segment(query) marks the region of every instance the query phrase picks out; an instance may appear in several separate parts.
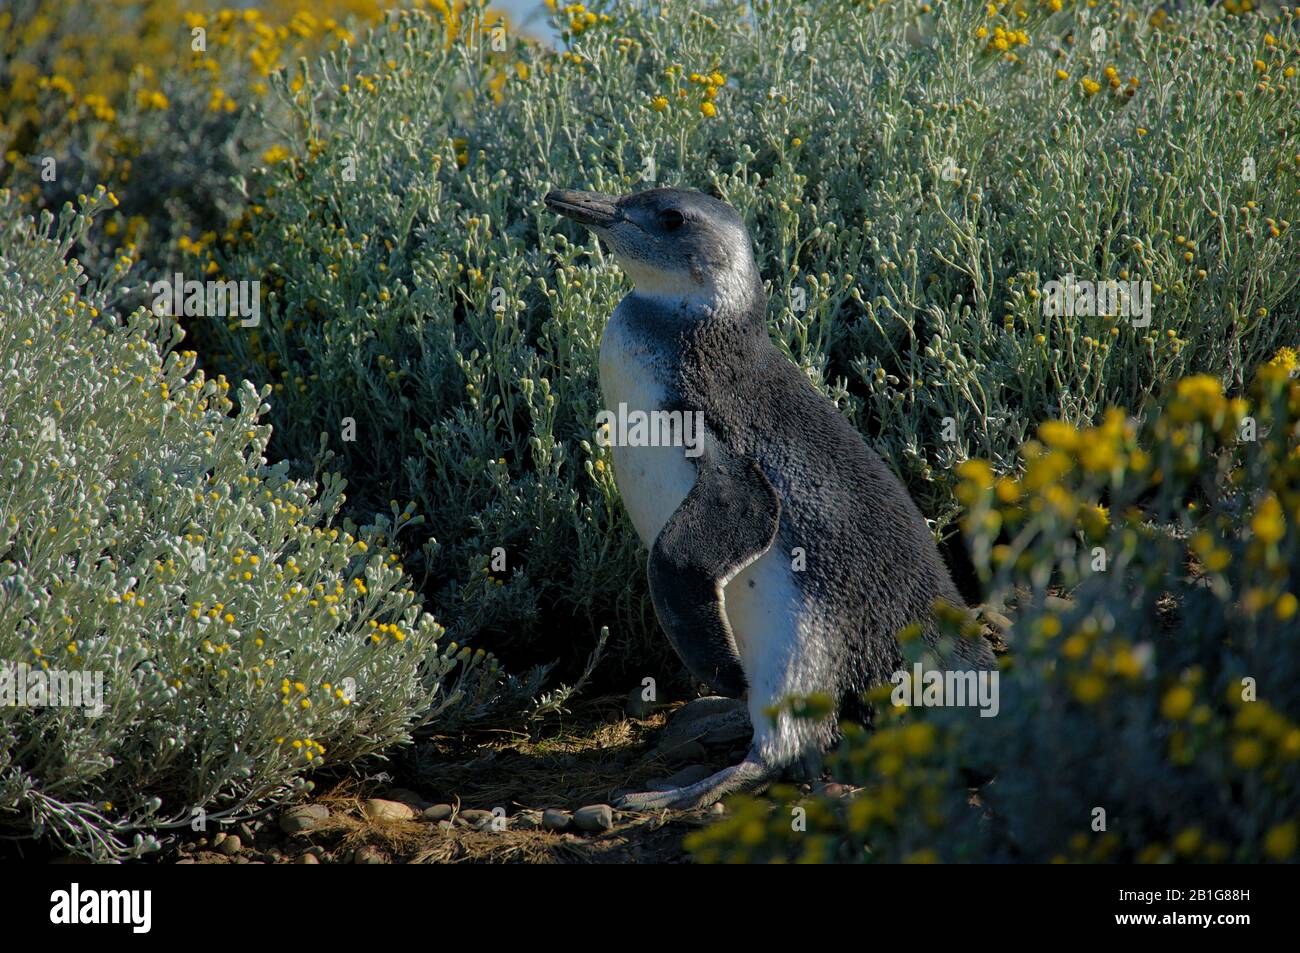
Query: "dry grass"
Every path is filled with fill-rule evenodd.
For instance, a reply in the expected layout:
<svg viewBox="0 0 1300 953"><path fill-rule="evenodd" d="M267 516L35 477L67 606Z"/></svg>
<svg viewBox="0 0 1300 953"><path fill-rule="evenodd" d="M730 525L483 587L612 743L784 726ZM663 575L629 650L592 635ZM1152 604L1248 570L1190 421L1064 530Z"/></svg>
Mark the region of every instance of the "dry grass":
<svg viewBox="0 0 1300 953"><path fill-rule="evenodd" d="M643 720L626 717L623 697L607 696L583 701L561 720L548 723L533 738L522 732L482 732L471 735L434 737L420 744L394 780L427 801L452 805L455 819L462 810L504 808L508 815L554 808L570 810L589 804L610 802L613 792L670 773L675 769L652 752L655 736L676 706L662 709ZM476 830L454 824L449 828L425 821L373 821L363 816L362 803L368 797L384 797L386 787L375 782L345 777L314 799L330 809L330 819L316 831L290 839L294 854L309 845L320 845L338 860L365 846L376 848L398 863L619 863L683 861L682 836L704 823L704 812L664 812L656 816L616 815L614 829L597 834L518 829Z"/></svg>

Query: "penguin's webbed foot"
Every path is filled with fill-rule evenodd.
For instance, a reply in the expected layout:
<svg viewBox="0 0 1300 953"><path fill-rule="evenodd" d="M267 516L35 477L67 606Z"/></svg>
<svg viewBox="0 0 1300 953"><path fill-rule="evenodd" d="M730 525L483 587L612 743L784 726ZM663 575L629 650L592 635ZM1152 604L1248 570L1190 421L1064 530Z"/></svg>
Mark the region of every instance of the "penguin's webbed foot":
<svg viewBox="0 0 1300 953"><path fill-rule="evenodd" d="M767 787L778 772L752 750L741 763L724 769L691 785L666 790L628 794L618 799L615 806L621 810L650 811L666 809L687 810L709 806L726 796L741 793L758 793Z"/></svg>

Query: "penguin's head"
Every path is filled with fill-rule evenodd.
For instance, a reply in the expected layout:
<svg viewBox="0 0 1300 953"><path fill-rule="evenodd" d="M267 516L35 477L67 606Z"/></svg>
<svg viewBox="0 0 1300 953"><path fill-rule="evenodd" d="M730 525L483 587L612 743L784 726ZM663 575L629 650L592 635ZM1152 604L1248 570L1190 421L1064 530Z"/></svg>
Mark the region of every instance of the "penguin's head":
<svg viewBox="0 0 1300 953"><path fill-rule="evenodd" d="M702 302L713 307L748 303L758 277L747 229L738 213L730 205L700 192L661 187L619 197L578 190L557 190L546 194L545 203L552 210L592 229L609 249L636 286L637 293L680 303Z"/></svg>

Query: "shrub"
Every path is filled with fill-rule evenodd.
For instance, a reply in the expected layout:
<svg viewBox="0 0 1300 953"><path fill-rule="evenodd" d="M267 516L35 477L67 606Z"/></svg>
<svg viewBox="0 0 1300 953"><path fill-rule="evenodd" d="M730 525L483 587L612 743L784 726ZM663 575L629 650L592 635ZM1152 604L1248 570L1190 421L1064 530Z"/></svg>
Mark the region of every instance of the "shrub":
<svg viewBox="0 0 1300 953"><path fill-rule="evenodd" d="M1142 428L1114 411L1096 429L1046 422L1025 449L1024 477L995 477L987 461L968 461L959 487L979 569L997 600L1015 601L996 717L978 718L968 710L885 706L875 733L849 726L834 768L863 791L847 801L811 801L806 833L792 832L788 809L755 798L741 802L735 815L693 841L701 859L1195 862L1255 862L1295 858L1300 809L1300 392L1295 351L1286 348L1258 374L1251 400L1224 398L1218 381L1205 375L1179 381L1161 415ZM973 804L964 767L994 774Z"/></svg>
<svg viewBox="0 0 1300 953"><path fill-rule="evenodd" d="M644 641L623 653L635 658L664 651L643 594L643 562L623 516L603 453L588 443L598 403L593 357L618 278L610 272L593 284L574 276L549 292L538 284L540 253L521 244L519 227L503 231L518 206L504 176L462 178L456 143L458 100L475 90L490 101L503 79L488 31L470 32L468 59L428 17L402 14L358 47L337 53L299 91L284 77L279 91L294 107L294 124L305 136L285 143L295 154L272 183L251 228L251 240L217 251L223 274L259 278L270 290L262 328L204 322L217 365L274 385L275 451L286 458L323 463L326 446L357 489L356 511L391 509L405 531L404 513L423 516L398 542L412 550L411 563L427 573L457 637L489 637L531 659L554 656L557 631L575 623L595 632L603 615ZM547 248L573 262L583 251L552 234ZM590 638L562 651L576 662L591 648ZM550 316L538 304L550 294L558 305Z"/></svg>
<svg viewBox="0 0 1300 953"><path fill-rule="evenodd" d="M373 22L381 8L371 0L327 0L308 11L275 0L246 10L217 9L202 1L189 11L159 0L127 0L109 5L78 0L66 3L22 3L10 12L0 71L0 145L6 157L1 176L32 210L55 209L103 182L120 196L120 206L107 210L75 251L89 275L119 277L132 267L139 278L169 275L182 264L208 266L205 249L220 239L233 240L247 211L249 184L278 159L272 148L273 129L283 113L264 107L270 73L355 36L342 19L346 12Z"/></svg>
<svg viewBox="0 0 1300 953"><path fill-rule="evenodd" d="M136 855L156 846L158 835L190 824L199 810L210 819L235 819L304 788L312 769L385 751L436 719L474 714L492 701L496 661L444 639L442 626L420 608L397 557L375 543L388 526L335 525L344 483L334 476L317 485L288 477L286 464L267 465L266 395L246 383L232 403L225 380L194 371L194 353L174 350L181 336L173 322L142 310L123 318L106 310L107 289L88 280L68 252L115 197L101 190L40 227L19 214L8 191L0 200L0 572L0 655L5 696L0 711L0 825L7 837L44 839L76 853L103 859ZM102 708L55 703L34 685L76 672L102 691Z"/></svg>
<svg viewBox="0 0 1300 953"><path fill-rule="evenodd" d="M273 451L289 459L314 460L324 441L355 488L358 508L412 500L427 521L404 541L454 632L546 653L574 623L609 622L627 665L653 663L662 644L647 613L640 553L592 437L599 333L627 284L590 241L543 211L539 198L554 185L624 192L657 183L714 189L739 209L755 234L775 338L900 471L938 532L953 528L952 468L974 454L1013 469L1018 447L1041 419L1095 424L1110 402L1141 416L1169 379L1203 372L1238 387L1286 338L1286 316L1296 313L1296 161L1287 129L1296 104L1294 20L1199 9L1159 18L1146 6L800 3L760 2L753 17L727 5L656 12L602 5L555 14L561 52L519 42L503 53L474 25L452 44L426 15L404 12L322 63L296 91L283 76L275 84L296 111L275 176L245 240L216 256L222 272L273 286L262 328L216 327L210 350L221 368L275 387ZM1152 322L1043 314L1043 287L1070 274L1086 280L1151 282ZM1104 50L1082 40L1096 26L1106 31ZM490 568L495 546L509 554L505 572ZM344 417L355 422L355 440L343 441Z"/></svg>

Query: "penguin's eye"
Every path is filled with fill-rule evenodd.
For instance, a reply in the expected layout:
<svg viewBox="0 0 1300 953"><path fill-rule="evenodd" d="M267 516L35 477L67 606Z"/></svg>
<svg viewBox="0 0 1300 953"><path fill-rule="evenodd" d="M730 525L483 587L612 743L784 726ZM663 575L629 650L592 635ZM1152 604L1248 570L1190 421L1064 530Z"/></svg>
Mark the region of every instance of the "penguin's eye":
<svg viewBox="0 0 1300 953"><path fill-rule="evenodd" d="M658 214L658 223L665 231L672 231L677 229L682 226L684 222L684 218L680 211L673 209L665 209Z"/></svg>

